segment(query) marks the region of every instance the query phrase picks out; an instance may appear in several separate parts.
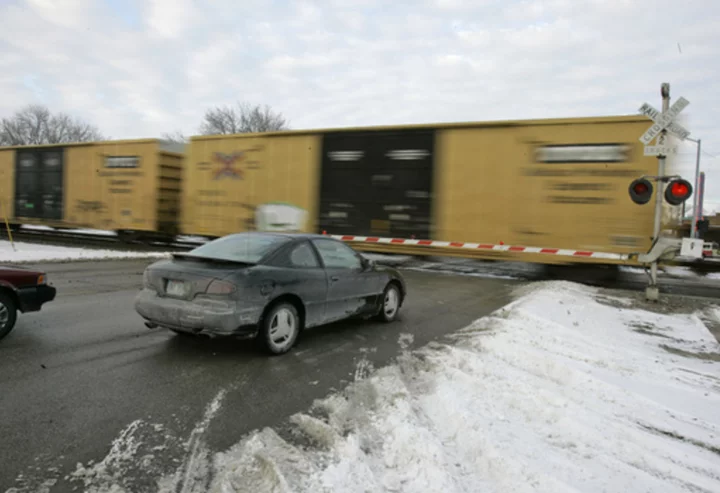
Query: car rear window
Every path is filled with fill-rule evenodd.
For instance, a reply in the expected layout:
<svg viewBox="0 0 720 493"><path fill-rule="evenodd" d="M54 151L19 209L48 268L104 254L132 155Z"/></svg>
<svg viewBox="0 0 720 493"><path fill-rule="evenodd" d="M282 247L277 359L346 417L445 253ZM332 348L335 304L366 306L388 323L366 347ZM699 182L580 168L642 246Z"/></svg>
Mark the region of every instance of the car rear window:
<svg viewBox="0 0 720 493"><path fill-rule="evenodd" d="M209 258L239 262L256 263L283 243L291 240L289 238L277 235L269 235L246 233L240 233L227 236L214 240L188 252L188 256Z"/></svg>

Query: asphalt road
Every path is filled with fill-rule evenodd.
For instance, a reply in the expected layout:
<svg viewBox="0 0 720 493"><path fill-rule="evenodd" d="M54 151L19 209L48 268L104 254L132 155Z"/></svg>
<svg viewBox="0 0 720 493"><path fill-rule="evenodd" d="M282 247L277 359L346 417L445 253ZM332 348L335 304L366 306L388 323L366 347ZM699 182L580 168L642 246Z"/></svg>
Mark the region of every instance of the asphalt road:
<svg viewBox="0 0 720 493"><path fill-rule="evenodd" d="M128 491L155 491L158 479L171 473L171 491L202 490L202 478L208 452L226 450L250 430L277 423L352 380L357 373L387 363L399 353L403 334L412 334L415 347L447 334L508 303L510 290L525 281L471 277L407 271L411 296L397 323L386 325L363 322L342 323L309 331L290 354L275 358L266 357L251 341L199 340L145 328L131 307L146 261L113 261L42 265L58 290L58 297L40 312L21 316L14 331L0 343L0 491L88 491L116 483Z"/></svg>

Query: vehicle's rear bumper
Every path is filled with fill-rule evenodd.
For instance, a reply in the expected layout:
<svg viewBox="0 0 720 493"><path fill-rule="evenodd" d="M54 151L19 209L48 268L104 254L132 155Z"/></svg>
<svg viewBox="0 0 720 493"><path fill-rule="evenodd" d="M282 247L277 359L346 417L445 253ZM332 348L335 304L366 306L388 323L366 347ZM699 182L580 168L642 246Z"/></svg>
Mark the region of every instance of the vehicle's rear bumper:
<svg viewBox="0 0 720 493"><path fill-rule="evenodd" d="M56 293L56 288L48 285L39 285L37 286L25 287L17 289L20 311L24 313L29 312L39 311L44 303L54 300Z"/></svg>
<svg viewBox="0 0 720 493"><path fill-rule="evenodd" d="M233 301L212 300L207 298L191 301L158 296L154 290L144 288L137 296L135 302L135 309L145 320L162 327L183 331L221 336L251 336L257 332L257 326L262 314L262 307L249 307Z"/></svg>

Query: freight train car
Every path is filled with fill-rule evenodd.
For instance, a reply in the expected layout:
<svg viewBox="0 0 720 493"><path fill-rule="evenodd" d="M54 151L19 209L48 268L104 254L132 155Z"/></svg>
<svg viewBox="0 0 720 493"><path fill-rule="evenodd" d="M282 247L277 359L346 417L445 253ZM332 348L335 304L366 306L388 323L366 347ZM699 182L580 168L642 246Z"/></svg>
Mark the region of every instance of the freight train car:
<svg viewBox="0 0 720 493"><path fill-rule="evenodd" d="M319 178L320 169L319 162L322 139L318 134L298 132L283 132L270 134L249 134L233 136L212 136L192 137L187 154L181 211L181 229L184 234L214 237L236 232L260 229L274 229L306 231L317 229ZM258 214L262 210L267 214Z"/></svg>
<svg viewBox="0 0 720 493"><path fill-rule="evenodd" d="M59 228L89 228L116 231L122 235L173 236L178 232L179 207L182 178L183 154L178 146L153 139L126 141L112 141L65 145L6 147L0 149L0 213L13 225L25 224L49 226Z"/></svg>
<svg viewBox="0 0 720 493"><path fill-rule="evenodd" d="M249 135L193 137L190 142L183 196L181 230L186 234L217 236L259 228L257 222L263 217L264 227L354 236L427 239L455 243L474 242L491 245L520 245L537 249L628 254L647 251L651 245L654 205L637 206L628 197L628 186L634 177L656 174L657 159L643 156L643 146L638 140L651 121L643 116L615 117L583 118L296 131ZM478 248L468 250L404 247L400 241L389 244L380 242L357 244L358 248L375 251L444 254L554 263L569 260L517 248L508 249ZM571 261L597 261L584 254ZM599 262L617 263L607 257Z"/></svg>

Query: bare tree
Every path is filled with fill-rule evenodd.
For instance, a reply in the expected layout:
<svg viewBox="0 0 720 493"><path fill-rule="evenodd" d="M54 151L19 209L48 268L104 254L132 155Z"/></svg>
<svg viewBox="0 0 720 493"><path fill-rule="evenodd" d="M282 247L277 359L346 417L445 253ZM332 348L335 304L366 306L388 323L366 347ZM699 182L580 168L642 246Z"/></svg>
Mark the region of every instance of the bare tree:
<svg viewBox="0 0 720 493"><path fill-rule="evenodd" d="M97 127L63 113L53 114L43 105L29 105L16 112L11 118L4 118L0 120L0 145L12 146L17 145L35 145L97 141L105 139Z"/></svg>
<svg viewBox="0 0 720 493"><path fill-rule="evenodd" d="M251 133L284 130L288 128L288 121L279 113L273 112L268 106L252 105L245 103L239 103L236 108L228 106L216 107L205 112L204 121L200 127L200 133L205 135Z"/></svg>
<svg viewBox="0 0 720 493"><path fill-rule="evenodd" d="M183 144L188 143L188 139L181 131L177 130L170 133L163 133L161 139L172 143Z"/></svg>

